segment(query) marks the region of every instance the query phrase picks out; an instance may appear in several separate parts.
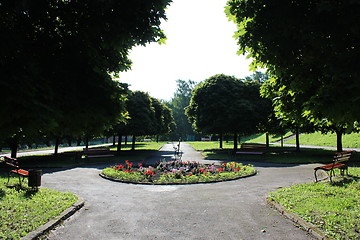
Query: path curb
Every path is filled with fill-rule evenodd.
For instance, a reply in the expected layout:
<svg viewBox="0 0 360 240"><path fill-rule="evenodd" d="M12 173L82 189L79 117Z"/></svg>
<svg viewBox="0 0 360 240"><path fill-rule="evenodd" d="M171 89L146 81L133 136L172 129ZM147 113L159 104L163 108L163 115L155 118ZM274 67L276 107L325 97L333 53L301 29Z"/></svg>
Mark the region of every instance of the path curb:
<svg viewBox="0 0 360 240"><path fill-rule="evenodd" d="M293 213L285 208L285 207L273 200L272 200L268 197L266 200L269 205L274 208L283 215L295 223L299 225L306 231L313 235L316 239L323 240L332 240L332 238L327 237L325 233L324 233L318 228L314 225L313 224L306 221L294 213Z"/></svg>
<svg viewBox="0 0 360 240"><path fill-rule="evenodd" d="M67 219L83 207L85 203L84 199L78 196L78 201L72 205L72 206L65 210L59 215L48 222L41 226L37 229L31 232L22 238L20 239L23 240L34 240L38 239L46 234L51 230L58 226L61 222Z"/></svg>

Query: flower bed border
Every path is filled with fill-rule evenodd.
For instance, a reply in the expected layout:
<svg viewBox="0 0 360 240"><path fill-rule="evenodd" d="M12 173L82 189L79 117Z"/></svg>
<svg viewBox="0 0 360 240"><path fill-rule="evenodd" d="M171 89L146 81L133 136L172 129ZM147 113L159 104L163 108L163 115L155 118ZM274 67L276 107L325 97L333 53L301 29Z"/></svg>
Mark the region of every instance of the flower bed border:
<svg viewBox="0 0 360 240"><path fill-rule="evenodd" d="M118 182L131 184L150 185L182 185L199 184L214 183L230 181L239 180L237 179L245 178L249 177L254 176L257 174L257 170L255 170L255 172L248 175L240 176L235 178L231 178L222 180L215 180L203 182L191 182L187 183L183 182L169 182L165 183L153 182L143 182L133 181L123 180L107 176L102 173L99 173L99 177L100 176L105 179L112 181Z"/></svg>

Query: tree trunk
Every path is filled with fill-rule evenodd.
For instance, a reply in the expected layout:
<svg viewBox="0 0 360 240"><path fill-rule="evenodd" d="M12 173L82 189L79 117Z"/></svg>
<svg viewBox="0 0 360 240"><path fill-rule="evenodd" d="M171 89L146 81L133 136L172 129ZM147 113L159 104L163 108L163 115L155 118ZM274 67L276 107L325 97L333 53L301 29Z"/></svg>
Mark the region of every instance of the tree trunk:
<svg viewBox="0 0 360 240"><path fill-rule="evenodd" d="M80 146L81 144L81 138L77 139L77 146Z"/></svg>
<svg viewBox="0 0 360 240"><path fill-rule="evenodd" d="M121 150L122 135L120 134L118 134L118 139L117 152L120 152ZM115 135L114 138L115 140Z"/></svg>
<svg viewBox="0 0 360 240"><path fill-rule="evenodd" d="M269 133L266 133L266 147L269 148Z"/></svg>
<svg viewBox="0 0 360 240"><path fill-rule="evenodd" d="M297 127L295 131L296 137L296 151L299 152L300 152L300 147L299 134L299 130Z"/></svg>
<svg viewBox="0 0 360 240"><path fill-rule="evenodd" d="M337 152L342 152L343 150L342 143L342 139L343 129L339 129L341 130L336 130L337 144Z"/></svg>
<svg viewBox="0 0 360 240"><path fill-rule="evenodd" d="M85 137L85 149L87 150L89 147L89 141L88 137Z"/></svg>
<svg viewBox="0 0 360 240"><path fill-rule="evenodd" d="M134 151L135 149L135 138L137 137L133 136L132 141L132 145L131 150Z"/></svg>
<svg viewBox="0 0 360 240"><path fill-rule="evenodd" d="M128 136L125 136L124 142L125 146L126 144L127 146Z"/></svg>
<svg viewBox="0 0 360 240"><path fill-rule="evenodd" d="M159 140L159 135L157 135L156 137L156 141L158 144Z"/></svg>
<svg viewBox="0 0 360 240"><path fill-rule="evenodd" d="M284 139L282 135L281 138L281 147L284 147Z"/></svg>
<svg viewBox="0 0 360 240"><path fill-rule="evenodd" d="M116 144L116 137L117 136L113 135L113 146L117 145ZM120 139L120 141L121 141L121 140Z"/></svg>
<svg viewBox="0 0 360 240"><path fill-rule="evenodd" d="M70 148L72 144L72 140L70 139L68 139L68 144Z"/></svg>
<svg viewBox="0 0 360 240"><path fill-rule="evenodd" d="M58 150L60 142L60 138L58 137L56 137L55 140L55 146L54 155L57 156L58 154Z"/></svg>
<svg viewBox="0 0 360 240"><path fill-rule="evenodd" d="M11 150L11 158L15 158L17 157L18 141L17 137L15 136L10 139L10 143L9 145L11 146L9 146Z"/></svg>
<svg viewBox="0 0 360 240"><path fill-rule="evenodd" d="M237 133L234 133L234 150L235 152L238 148L238 137Z"/></svg>
<svg viewBox="0 0 360 240"><path fill-rule="evenodd" d="M220 134L220 149L224 148L223 147L223 136L224 135Z"/></svg>

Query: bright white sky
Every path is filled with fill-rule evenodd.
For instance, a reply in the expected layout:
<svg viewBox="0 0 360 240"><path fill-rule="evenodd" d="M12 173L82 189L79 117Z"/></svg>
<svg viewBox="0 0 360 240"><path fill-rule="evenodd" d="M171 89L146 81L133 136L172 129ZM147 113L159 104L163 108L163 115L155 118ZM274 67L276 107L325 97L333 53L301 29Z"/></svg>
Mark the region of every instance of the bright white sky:
<svg viewBox="0 0 360 240"><path fill-rule="evenodd" d="M148 44L146 47L140 46L133 49L130 54L130 58L133 62L132 69L127 72L120 73L120 82L130 83L130 90L140 90L148 93L153 97L160 99L169 100L172 98L176 88L176 80L180 79L185 80L192 80L196 82L202 81L216 74L222 74L231 75L241 78L253 74L249 70L250 60L246 60L244 56L239 56L236 54L238 47L233 36L236 30L236 26L233 22L229 22L224 12L224 7L226 4L227 0L174 0L166 11L168 20L162 23L161 27L164 31L167 37L166 44L160 45L157 43Z"/></svg>

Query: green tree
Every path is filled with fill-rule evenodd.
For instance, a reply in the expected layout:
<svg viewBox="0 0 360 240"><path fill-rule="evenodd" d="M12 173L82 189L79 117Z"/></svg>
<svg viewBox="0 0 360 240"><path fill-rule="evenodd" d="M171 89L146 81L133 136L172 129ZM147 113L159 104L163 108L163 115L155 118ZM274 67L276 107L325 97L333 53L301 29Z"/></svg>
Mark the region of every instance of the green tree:
<svg viewBox="0 0 360 240"><path fill-rule="evenodd" d="M171 130L171 125L173 124L174 120L173 121L171 110L165 104L161 102L157 99L151 97L151 104L154 109L155 113L155 127L152 134L157 136L157 140L158 142L158 137L159 135L163 135L169 133Z"/></svg>
<svg viewBox="0 0 360 240"><path fill-rule="evenodd" d="M212 134L234 134L234 150L237 150L237 142L238 134L247 135L258 132L258 127L261 122L265 121L270 109L265 108L267 100L260 97L259 89L260 84L254 81L242 81L231 76L227 76L223 74L219 74L211 77L200 84L194 89L190 104L186 110L186 113L196 130L203 133Z"/></svg>
<svg viewBox="0 0 360 240"><path fill-rule="evenodd" d="M152 101L150 96L146 93L141 91L136 91L131 93L130 93L128 98L126 102L126 108L128 112L129 118L126 125L126 131L133 136L132 146L132 150L135 150L135 141L137 136L141 136L150 135L154 134L156 127L155 110L152 105Z"/></svg>
<svg viewBox="0 0 360 240"><path fill-rule="evenodd" d="M133 46L163 39L164 35L159 27L161 19L165 18L165 8L171 0L136 0L129 2L111 0L107 1L94 0L90 2L73 0L65 1L10 1L0 0L0 47L1 51L0 62L0 71L2 76L0 80L0 86L3 91L2 97L8 102L0 109L0 134L15 140L22 134L30 135L39 130L48 131L54 131L64 124L63 118L67 121L74 121L86 119L93 128L99 120L104 119L105 123L113 121L113 114L120 117L123 111L113 94L118 88L111 80L110 75L130 68L131 63L128 57L128 52ZM108 115L110 109L114 110L112 115Z"/></svg>
<svg viewBox="0 0 360 240"><path fill-rule="evenodd" d="M192 91L195 87L196 83L194 81L190 80L185 81L180 79L176 81L177 83L177 87L173 97L167 104L172 111L172 115L175 122L175 127L170 135L172 140L176 140L180 139L187 140L189 135L195 135L191 124L185 114L185 108L189 105L191 97Z"/></svg>
<svg viewBox="0 0 360 240"><path fill-rule="evenodd" d="M263 0L256 1L236 0L229 0L227 10L228 16L238 24L237 38L240 48L239 53L246 53L254 59L253 66L266 67L277 82L277 91L287 91L286 95L296 98L302 116L319 126L325 121L332 125L345 127L350 132L354 127L354 123L360 120L360 101L359 64L360 50L357 46L360 39L360 32L357 27L360 16L359 8L360 2L349 0L339 1L331 0L307 1L297 0L293 1Z"/></svg>

